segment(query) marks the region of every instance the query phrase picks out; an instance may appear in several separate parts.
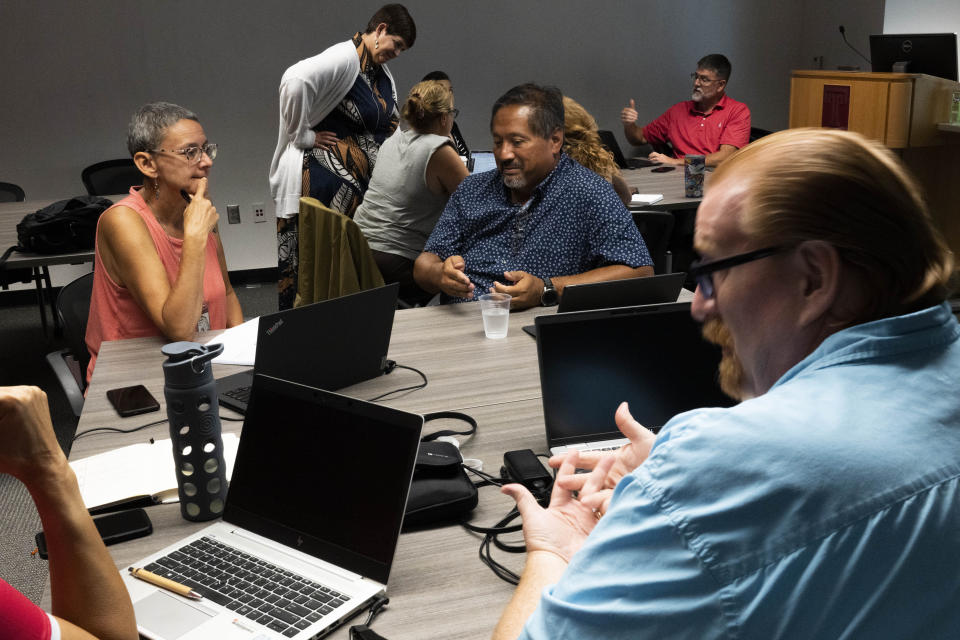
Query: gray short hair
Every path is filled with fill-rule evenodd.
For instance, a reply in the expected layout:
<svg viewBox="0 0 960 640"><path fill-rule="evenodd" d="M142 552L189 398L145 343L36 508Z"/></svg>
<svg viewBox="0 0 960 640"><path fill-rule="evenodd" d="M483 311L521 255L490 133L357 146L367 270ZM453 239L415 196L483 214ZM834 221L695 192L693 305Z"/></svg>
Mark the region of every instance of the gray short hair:
<svg viewBox="0 0 960 640"><path fill-rule="evenodd" d="M132 116L128 127L127 146L131 157L140 152L149 152L157 149L169 128L184 118L200 122L195 113L181 106L166 102L153 102L141 106Z"/></svg>

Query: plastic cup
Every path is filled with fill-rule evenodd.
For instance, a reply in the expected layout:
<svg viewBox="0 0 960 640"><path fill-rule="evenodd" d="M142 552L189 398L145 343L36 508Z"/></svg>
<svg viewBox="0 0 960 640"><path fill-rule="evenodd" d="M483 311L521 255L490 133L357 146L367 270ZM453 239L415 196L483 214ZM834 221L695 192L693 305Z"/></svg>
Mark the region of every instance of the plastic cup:
<svg viewBox="0 0 960 640"><path fill-rule="evenodd" d="M511 295L503 293L488 293L479 297L484 330L486 337L492 339L499 339L507 336L509 325L509 315Z"/></svg>

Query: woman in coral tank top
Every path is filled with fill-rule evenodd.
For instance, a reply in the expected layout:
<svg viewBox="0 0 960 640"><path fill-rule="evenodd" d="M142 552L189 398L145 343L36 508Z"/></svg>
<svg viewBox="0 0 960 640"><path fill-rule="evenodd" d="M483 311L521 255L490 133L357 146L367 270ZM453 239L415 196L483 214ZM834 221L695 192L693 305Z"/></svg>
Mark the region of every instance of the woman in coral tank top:
<svg viewBox="0 0 960 640"><path fill-rule="evenodd" d="M99 219L96 242L94 280L86 339L91 358L86 377L90 379L102 341L157 335L173 340L192 340L197 332L234 326L243 322L241 307L230 283L223 248L216 230L218 213L207 197L207 181L218 147L209 142L195 114L175 104L158 102L142 106L132 117L128 132L128 148L145 181L142 186L130 188L130 195L106 211Z"/></svg>

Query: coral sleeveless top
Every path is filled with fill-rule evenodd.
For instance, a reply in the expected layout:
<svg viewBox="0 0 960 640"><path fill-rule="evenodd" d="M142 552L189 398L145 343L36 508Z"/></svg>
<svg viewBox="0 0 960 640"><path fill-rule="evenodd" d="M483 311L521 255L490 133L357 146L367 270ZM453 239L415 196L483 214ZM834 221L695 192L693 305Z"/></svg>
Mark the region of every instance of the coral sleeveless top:
<svg viewBox="0 0 960 640"><path fill-rule="evenodd" d="M91 357L86 375L88 383L92 375L100 346L103 341L162 335L160 331L139 305L128 289L115 283L106 272L97 243L95 250L94 279L85 342ZM217 254L217 240L215 234L209 233L206 246L203 289L204 293L203 310L197 326L197 331L226 328L226 290ZM137 212L146 224L158 255L165 269L171 286L175 285L178 275L183 241L167 235L142 198L138 188L130 188L130 195L114 205L127 207Z"/></svg>

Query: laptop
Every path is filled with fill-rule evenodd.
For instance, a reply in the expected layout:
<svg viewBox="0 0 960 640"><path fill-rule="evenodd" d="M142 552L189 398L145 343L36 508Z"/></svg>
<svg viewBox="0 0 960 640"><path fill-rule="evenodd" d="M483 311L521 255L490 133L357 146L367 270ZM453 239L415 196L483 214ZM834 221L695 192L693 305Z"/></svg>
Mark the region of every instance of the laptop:
<svg viewBox="0 0 960 640"><path fill-rule="evenodd" d="M677 300L686 277L684 272L565 286L556 313L563 313L587 310L673 302ZM522 328L531 336L536 337L536 325L527 325Z"/></svg>
<svg viewBox="0 0 960 640"><path fill-rule="evenodd" d="M469 167L471 174L475 174L497 169L496 161L493 153L488 151L476 151L471 153L471 160L472 166Z"/></svg>
<svg viewBox="0 0 960 640"><path fill-rule="evenodd" d="M624 169L629 169L647 167L657 164L645 158L636 158L626 159L621 150L615 136L611 130L598 130L598 135L603 146L612 152L615 161L619 168Z"/></svg>
<svg viewBox="0 0 960 640"><path fill-rule="evenodd" d="M690 317L690 303L684 302L538 316L535 321L539 337L537 346L547 443L552 454L564 453L572 449L587 450L615 449L627 442L614 424L614 413L620 402L627 401L634 419L655 432L675 415L694 408L716 406L732 406L735 402L720 390L717 378L720 349L702 339L700 325Z"/></svg>
<svg viewBox="0 0 960 640"><path fill-rule="evenodd" d="M399 287L396 283L260 317L258 326L257 345L254 369L217 379L216 383L220 404L241 413L245 413L254 372L328 390L336 390L381 375L385 369Z"/></svg>
<svg viewBox="0 0 960 640"><path fill-rule="evenodd" d="M239 639L245 640L323 637L346 622L385 591L403 519L423 423L423 417L268 376L256 374L222 519L133 564L186 585L204 597L194 601L120 572L133 601L139 633L152 640Z"/></svg>

